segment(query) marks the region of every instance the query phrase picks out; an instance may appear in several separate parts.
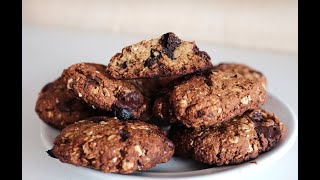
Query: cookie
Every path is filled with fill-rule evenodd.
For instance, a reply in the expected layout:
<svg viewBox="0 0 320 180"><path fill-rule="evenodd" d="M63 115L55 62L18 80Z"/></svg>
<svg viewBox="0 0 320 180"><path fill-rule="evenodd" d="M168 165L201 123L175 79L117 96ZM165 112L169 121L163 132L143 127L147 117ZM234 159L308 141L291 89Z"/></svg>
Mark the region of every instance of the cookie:
<svg viewBox="0 0 320 180"><path fill-rule="evenodd" d="M267 80L265 76L260 72L248 66L243 64L231 63L221 63L214 67L215 70L220 70L224 72L237 73L241 75L247 77L245 78L256 80L260 82L264 88L266 88Z"/></svg>
<svg viewBox="0 0 320 180"><path fill-rule="evenodd" d="M179 79L177 79L168 84L160 93L158 91L158 94L154 102L153 107L153 111L154 117L158 119L158 121L163 121L167 123L175 123L176 119L174 118L173 113L170 106L169 101L170 94L172 90L172 86L179 85L183 79L184 80L190 78L190 76L186 76ZM218 70L228 73L236 73L243 76L248 79L252 80L256 80L260 82L265 89L266 85L266 79L264 75L258 71L251 68L247 66L242 64L228 63L222 63L214 67L215 72L216 71L220 71Z"/></svg>
<svg viewBox="0 0 320 180"><path fill-rule="evenodd" d="M82 166L98 170L103 172L122 173L124 174L131 173L137 170L147 170L161 163L164 163L170 160L174 153L174 145L164 134L162 130L155 126L141 121L121 121L113 118L101 117L95 117L82 121L78 122L65 128L55 139L53 148L47 152L52 157L58 158L62 162L72 164L78 166ZM100 121L100 123L96 123L96 121Z"/></svg>
<svg viewBox="0 0 320 180"><path fill-rule="evenodd" d="M210 56L205 51L200 51L196 44L193 42L184 41L179 39L174 33L171 32L164 34L159 38L145 40L123 48L121 53L118 53L114 56L111 59L107 69L109 74L116 79L124 79L147 78L177 76L184 75L209 69L213 67Z"/></svg>
<svg viewBox="0 0 320 180"><path fill-rule="evenodd" d="M79 99L66 89L61 80L62 79L58 79L53 82L49 83L44 86L39 94L38 99L36 103L35 110L40 118L42 120L46 123L58 129L62 129L71 124L82 119L97 115L99 113L93 109L85 103Z"/></svg>
<svg viewBox="0 0 320 180"><path fill-rule="evenodd" d="M265 102L266 98L266 91L258 81L245 78L245 77L235 73L228 73L214 70L207 74L193 76L189 79L175 86L170 94L169 102L175 119L187 127L198 128L202 126L207 127L219 122L225 121L242 114L248 110L257 108Z"/></svg>
<svg viewBox="0 0 320 180"><path fill-rule="evenodd" d="M79 98L83 100L91 106L98 109L103 110L110 111L114 112L116 116L120 119L138 119L141 115L146 109L148 103L141 92L133 85L131 83L113 79L109 78L106 73L106 66L100 64L88 63L78 63L80 64L75 64L64 70L62 74L62 79L66 88L75 94Z"/></svg>
<svg viewBox="0 0 320 180"><path fill-rule="evenodd" d="M169 137L175 145L175 154L182 157L191 158L204 163L218 166L232 164L237 164L256 158L258 155L271 149L279 142L284 133L285 127L274 114L262 109L256 109L258 110L249 111L240 116L236 117L229 121L222 122L210 127L201 129L189 129L182 126L178 126L176 125L171 128L169 133Z"/></svg>

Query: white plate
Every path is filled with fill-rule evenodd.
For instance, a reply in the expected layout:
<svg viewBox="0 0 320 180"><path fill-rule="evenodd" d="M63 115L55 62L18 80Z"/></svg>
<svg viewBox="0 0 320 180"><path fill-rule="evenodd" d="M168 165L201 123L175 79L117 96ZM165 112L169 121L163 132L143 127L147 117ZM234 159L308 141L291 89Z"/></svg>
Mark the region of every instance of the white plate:
<svg viewBox="0 0 320 180"><path fill-rule="evenodd" d="M199 177L203 178L205 177L209 178L215 177L226 178L231 176L236 177L245 173L254 173L255 169L264 167L280 159L294 144L297 138L297 120L296 116L289 106L279 98L268 93L267 103L263 107L271 112L275 113L280 119L286 127L286 131L281 141L270 151L259 155L258 158L242 164L222 167L212 167L196 162L197 161L182 159L174 156L169 162L159 165L147 171L134 173L129 175L113 174L107 174L91 169L80 167L76 167L72 165L61 163L68 168L69 171L92 177L106 178L109 176L119 179L125 178L126 179L134 179L143 177L149 179L166 178L192 178ZM54 138L59 134L58 130L52 128L43 122L40 127L41 139L46 149L52 149Z"/></svg>

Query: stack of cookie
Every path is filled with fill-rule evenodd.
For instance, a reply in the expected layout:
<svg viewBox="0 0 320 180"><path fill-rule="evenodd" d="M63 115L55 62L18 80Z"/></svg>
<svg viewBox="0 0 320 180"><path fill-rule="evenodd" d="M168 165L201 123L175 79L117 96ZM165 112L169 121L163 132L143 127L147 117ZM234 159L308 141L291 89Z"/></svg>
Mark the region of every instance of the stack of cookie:
<svg viewBox="0 0 320 180"><path fill-rule="evenodd" d="M190 158L207 164L216 165L238 164L257 157L260 153L270 150L282 137L284 130L284 126L274 114L260 108L266 101L266 78L259 72L247 66L239 64L220 64L216 66L212 65L210 56L205 52L199 50L195 43L181 40L173 33L167 33L158 38L143 41L124 48L121 53L114 55L107 66L93 63L83 63L75 64L64 70L61 76L53 82L48 84L41 90L36 106L36 111L41 119L48 124L63 131L56 138L52 149L47 153L63 162L95 169L105 172L131 173L137 170L147 170L159 164L169 161L173 154L181 157ZM158 125L171 125L170 132L166 133Z"/></svg>

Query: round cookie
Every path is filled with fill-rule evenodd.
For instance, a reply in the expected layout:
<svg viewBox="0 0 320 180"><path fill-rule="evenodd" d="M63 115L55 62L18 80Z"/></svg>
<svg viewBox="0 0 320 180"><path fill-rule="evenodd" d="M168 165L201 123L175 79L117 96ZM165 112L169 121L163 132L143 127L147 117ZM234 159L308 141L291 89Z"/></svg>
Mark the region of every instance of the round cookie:
<svg viewBox="0 0 320 180"><path fill-rule="evenodd" d="M245 77L235 73L228 73L214 70L209 73L201 75L196 75L175 86L170 94L169 102L175 119L188 127L198 128L202 126L207 127L219 122L225 121L242 114L248 110L257 108L265 102L266 98L266 91L258 81L245 78Z"/></svg>
<svg viewBox="0 0 320 180"><path fill-rule="evenodd" d="M40 118L46 123L56 128L61 129L73 123L82 119L97 115L97 112L92 109L92 108L82 101L78 99L72 93L67 90L59 78L53 82L49 83L43 87L39 95L38 99L36 103L35 110Z"/></svg>
<svg viewBox="0 0 320 180"><path fill-rule="evenodd" d="M237 73L241 75L246 77L247 79L256 80L260 82L265 89L266 89L267 80L265 76L260 72L248 66L243 64L231 63L221 63L214 67L215 70L220 70L224 72L235 73Z"/></svg>
<svg viewBox="0 0 320 180"><path fill-rule="evenodd" d="M260 154L273 148L281 138L284 132L285 128L278 118L273 114L261 109L258 109L253 111L249 111L242 115L232 119L232 120L223 122L207 128L199 129L189 129L182 126L173 126L170 130L169 137L175 145L175 154L182 157L191 158L204 163L218 166L232 164L238 164L255 158Z"/></svg>
<svg viewBox="0 0 320 180"><path fill-rule="evenodd" d="M174 33L171 32L164 34L159 38L145 40L123 48L121 53L118 53L111 59L107 69L109 74L116 79L130 79L145 78L166 77L179 76L197 72L212 69L213 67L210 56L205 52L199 50L195 43L181 40Z"/></svg>
<svg viewBox="0 0 320 180"><path fill-rule="evenodd" d="M102 117L93 117L86 120L78 122L65 128L55 139L53 148L47 152L52 157L58 158L62 162L72 164L78 166L82 166L98 170L104 172L122 173L124 174L131 173L137 170L147 170L161 163L164 163L170 160L174 153L174 144L165 136L163 131L156 126L140 121L123 121L112 118ZM96 123L98 121L101 123Z"/></svg>
<svg viewBox="0 0 320 180"><path fill-rule="evenodd" d="M138 119L141 115L147 108L147 102L142 93L133 85L131 83L113 79L109 78L106 73L106 66L100 64L88 63L78 63L80 64L75 64L64 70L62 74L62 79L66 88L75 94L78 98L82 99L94 108L97 108L101 110L111 111L114 112L117 117L121 119Z"/></svg>

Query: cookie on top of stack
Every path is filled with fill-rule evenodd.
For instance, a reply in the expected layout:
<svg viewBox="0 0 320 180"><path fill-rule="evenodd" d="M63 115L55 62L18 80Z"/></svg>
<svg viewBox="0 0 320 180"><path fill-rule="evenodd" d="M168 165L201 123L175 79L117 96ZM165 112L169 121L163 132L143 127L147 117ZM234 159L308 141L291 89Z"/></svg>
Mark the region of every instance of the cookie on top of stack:
<svg viewBox="0 0 320 180"><path fill-rule="evenodd" d="M114 54L107 66L93 63L81 63L72 65L63 71L61 77L45 86L41 91L36 106L36 111L41 119L48 124L63 131L55 139L53 148L48 151L49 155L65 163L91 168L105 172L126 173L131 173L137 170L147 170L161 163L168 162L173 155L193 159L204 163L218 166L241 163L257 157L260 154L273 148L282 137L285 127L277 117L272 113L260 108L266 102L266 78L262 73L242 64L223 63L216 66L212 65L210 56L205 51L200 51L195 43L182 40L173 33L166 33L159 38L145 40L123 48L121 53ZM172 125L167 135L158 125Z"/></svg>

